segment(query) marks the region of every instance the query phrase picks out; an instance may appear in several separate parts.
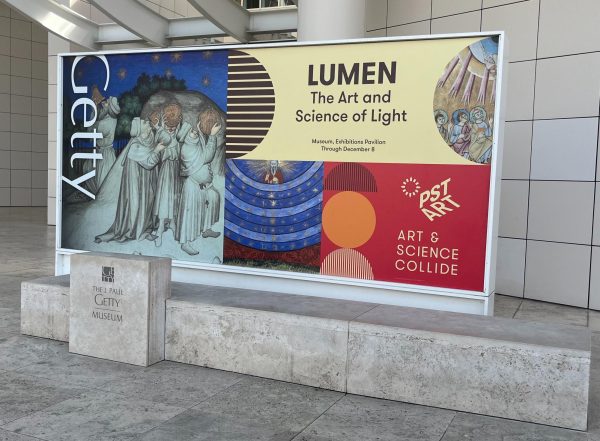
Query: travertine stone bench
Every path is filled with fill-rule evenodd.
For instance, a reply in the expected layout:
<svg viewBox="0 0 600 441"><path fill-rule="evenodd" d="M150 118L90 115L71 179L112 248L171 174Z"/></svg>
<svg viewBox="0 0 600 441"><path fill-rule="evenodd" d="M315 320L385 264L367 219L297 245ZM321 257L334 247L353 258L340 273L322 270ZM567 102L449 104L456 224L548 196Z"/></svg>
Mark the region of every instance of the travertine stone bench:
<svg viewBox="0 0 600 441"><path fill-rule="evenodd" d="M348 392L388 399L584 430L587 426L588 393L590 369L591 333L586 327L560 326L509 319L390 306L377 306L349 324L348 373Z"/></svg>
<svg viewBox="0 0 600 441"><path fill-rule="evenodd" d="M45 277L29 281L22 282L21 289L21 333L28 335L47 338L62 341L68 341L69 331L69 316L70 300L69 296L70 284L70 279L69 275L54 277Z"/></svg>
<svg viewBox="0 0 600 441"><path fill-rule="evenodd" d="M506 319L302 296L178 283L172 283L172 297L166 302L165 359L358 394L583 430L586 428L591 348L591 332L586 328L543 324ZM24 297L31 299L48 294L48 313L56 318L38 318L42 323L63 322L67 319L64 309L50 304L61 299L50 289L43 291L28 282L23 285ZM23 333L53 338L58 334L49 327L23 326ZM43 312L32 300L22 302L23 307ZM32 313L24 311L25 316L32 318Z"/></svg>
<svg viewBox="0 0 600 441"><path fill-rule="evenodd" d="M349 321L374 308L374 304L285 294L172 283L172 299L167 302L166 358L171 360L341 391L346 391L346 375Z"/></svg>

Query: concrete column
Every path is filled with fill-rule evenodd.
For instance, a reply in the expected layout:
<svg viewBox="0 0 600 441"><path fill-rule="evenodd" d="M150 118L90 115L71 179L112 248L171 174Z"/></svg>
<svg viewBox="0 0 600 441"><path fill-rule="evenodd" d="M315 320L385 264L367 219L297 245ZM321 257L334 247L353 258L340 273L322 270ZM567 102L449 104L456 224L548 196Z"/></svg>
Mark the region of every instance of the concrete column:
<svg viewBox="0 0 600 441"><path fill-rule="evenodd" d="M362 38L365 36L365 16L366 0L298 0L298 41L331 40Z"/></svg>

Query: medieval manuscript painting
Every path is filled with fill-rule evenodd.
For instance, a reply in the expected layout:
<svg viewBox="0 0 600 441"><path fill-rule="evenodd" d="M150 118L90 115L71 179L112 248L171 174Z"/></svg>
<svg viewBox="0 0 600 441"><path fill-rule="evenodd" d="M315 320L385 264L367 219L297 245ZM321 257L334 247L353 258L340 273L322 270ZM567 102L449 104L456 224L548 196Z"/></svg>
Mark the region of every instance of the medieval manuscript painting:
<svg viewBox="0 0 600 441"><path fill-rule="evenodd" d="M214 263L222 262L224 223L225 140L227 100L227 51L199 51L195 52L168 52L75 57L64 58L63 113L62 248L164 256L179 260Z"/></svg>

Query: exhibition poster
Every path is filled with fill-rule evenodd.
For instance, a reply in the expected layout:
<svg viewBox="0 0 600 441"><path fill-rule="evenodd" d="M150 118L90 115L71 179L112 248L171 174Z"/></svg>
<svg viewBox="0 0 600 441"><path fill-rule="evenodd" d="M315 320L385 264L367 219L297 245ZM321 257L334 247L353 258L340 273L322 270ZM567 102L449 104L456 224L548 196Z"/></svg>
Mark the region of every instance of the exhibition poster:
<svg viewBox="0 0 600 441"><path fill-rule="evenodd" d="M342 44L225 47L119 53L95 53L61 57L59 149L62 153L59 198L60 249L166 256L178 262L257 268L360 280L484 292L489 247L491 188L494 172L500 36L493 35L441 39L364 41Z"/></svg>

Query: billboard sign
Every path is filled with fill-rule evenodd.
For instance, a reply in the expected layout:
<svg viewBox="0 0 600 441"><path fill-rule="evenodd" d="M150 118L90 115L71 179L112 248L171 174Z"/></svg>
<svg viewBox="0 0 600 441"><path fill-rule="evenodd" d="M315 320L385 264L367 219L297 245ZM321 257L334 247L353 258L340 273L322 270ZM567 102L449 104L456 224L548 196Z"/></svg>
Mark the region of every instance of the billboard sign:
<svg viewBox="0 0 600 441"><path fill-rule="evenodd" d="M58 252L88 250L171 257L177 264L225 266L309 275L344 281L386 282L406 287L432 288L489 294L492 282L494 192L497 168L502 34L481 34L449 38L361 40L348 43L293 44L61 55L59 102Z"/></svg>

